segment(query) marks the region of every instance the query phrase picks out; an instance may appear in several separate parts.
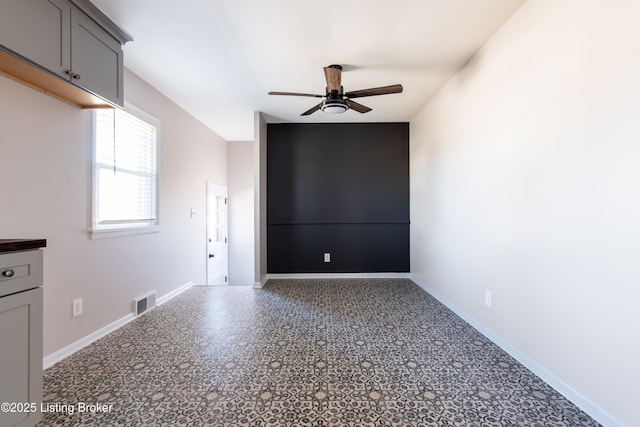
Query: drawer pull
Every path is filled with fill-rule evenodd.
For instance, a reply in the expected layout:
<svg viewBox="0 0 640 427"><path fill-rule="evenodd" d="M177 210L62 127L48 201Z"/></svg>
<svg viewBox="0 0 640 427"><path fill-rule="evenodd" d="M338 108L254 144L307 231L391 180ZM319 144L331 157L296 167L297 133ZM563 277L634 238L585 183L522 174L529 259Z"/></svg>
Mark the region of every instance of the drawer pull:
<svg viewBox="0 0 640 427"><path fill-rule="evenodd" d="M6 278L10 278L14 276L15 273L13 269L9 269L2 272L2 276Z"/></svg>

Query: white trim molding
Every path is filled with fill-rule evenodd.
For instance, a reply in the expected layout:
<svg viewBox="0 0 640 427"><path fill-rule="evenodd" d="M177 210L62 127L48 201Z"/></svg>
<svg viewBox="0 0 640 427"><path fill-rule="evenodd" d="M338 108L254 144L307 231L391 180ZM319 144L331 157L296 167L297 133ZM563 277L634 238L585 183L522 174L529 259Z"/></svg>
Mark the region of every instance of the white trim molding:
<svg viewBox="0 0 640 427"><path fill-rule="evenodd" d="M300 280L309 279L374 279L400 279L404 278L409 279L411 278L409 273L285 273L279 274L268 274L259 282L255 282L253 286L256 289L260 289L264 287L268 280L287 279L296 279Z"/></svg>
<svg viewBox="0 0 640 427"><path fill-rule="evenodd" d="M409 273L293 273L291 274L268 274L266 278L267 280L276 279L373 279L377 278L384 279L396 279L405 278L410 279L411 277Z"/></svg>
<svg viewBox="0 0 640 427"><path fill-rule="evenodd" d="M113 228L109 229L105 228L101 229L95 229L89 230L89 235L91 240L107 239L112 238L116 238L128 236L149 234L156 233L160 232L160 226L145 226L143 227L129 227Z"/></svg>
<svg viewBox="0 0 640 427"><path fill-rule="evenodd" d="M43 369L47 369L55 364L110 333L115 331L130 322L136 319L135 313L130 313L113 322L64 347L48 355L43 358ZM195 285L192 281L187 283L157 299L156 306L160 306Z"/></svg>
<svg viewBox="0 0 640 427"><path fill-rule="evenodd" d="M412 276L411 280L457 315L532 372L598 422L607 427L624 427L624 424L563 381L526 354L514 346L449 300L441 294Z"/></svg>
<svg viewBox="0 0 640 427"><path fill-rule="evenodd" d="M64 347L59 350L52 353L43 358L43 369L46 369L52 366L101 338L118 329L137 318L133 312L115 321Z"/></svg>
<svg viewBox="0 0 640 427"><path fill-rule="evenodd" d="M156 303L158 307L159 306L163 304L189 289L194 286L195 286L195 282L188 282L176 289L168 293L157 299Z"/></svg>

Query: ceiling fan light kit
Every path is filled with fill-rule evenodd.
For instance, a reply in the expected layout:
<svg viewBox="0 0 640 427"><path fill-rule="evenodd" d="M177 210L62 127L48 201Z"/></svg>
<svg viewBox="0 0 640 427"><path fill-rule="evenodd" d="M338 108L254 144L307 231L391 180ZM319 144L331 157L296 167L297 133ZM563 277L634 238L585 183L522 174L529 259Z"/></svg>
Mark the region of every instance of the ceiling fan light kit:
<svg viewBox="0 0 640 427"><path fill-rule="evenodd" d="M403 91L402 85L398 84L388 86L359 90L345 93L341 84L341 77L342 67L339 65L331 65L324 68L326 84L325 95L288 92L269 92L269 95L302 96L309 97L324 98L321 103L302 113L302 116L309 115L319 110L331 114L340 114L352 109L360 113L366 113L372 110L370 108L351 100L353 98L400 93Z"/></svg>
<svg viewBox="0 0 640 427"><path fill-rule="evenodd" d="M322 101L320 109L325 113L334 114L338 114L346 112L350 108L347 102L343 100L335 100L327 99Z"/></svg>

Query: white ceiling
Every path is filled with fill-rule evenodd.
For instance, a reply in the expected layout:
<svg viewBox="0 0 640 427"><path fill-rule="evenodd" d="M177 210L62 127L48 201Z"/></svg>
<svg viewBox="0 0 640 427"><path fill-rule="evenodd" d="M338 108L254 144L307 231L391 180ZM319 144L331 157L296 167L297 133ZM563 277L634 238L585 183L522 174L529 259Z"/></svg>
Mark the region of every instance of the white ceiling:
<svg viewBox="0 0 640 427"><path fill-rule="evenodd" d="M94 4L135 37L134 41L125 45L125 66L135 73L227 140L253 140L253 111L264 112L269 122L380 122L409 121L425 104L522 4L524 0L156 0L93 0ZM351 110L337 116L318 112L304 118L299 115L319 102L317 98L269 96L268 91L283 91L324 94L325 81L322 67L337 63L343 66L342 84L347 91L400 83L404 86L404 93L357 99L374 110L364 115Z"/></svg>

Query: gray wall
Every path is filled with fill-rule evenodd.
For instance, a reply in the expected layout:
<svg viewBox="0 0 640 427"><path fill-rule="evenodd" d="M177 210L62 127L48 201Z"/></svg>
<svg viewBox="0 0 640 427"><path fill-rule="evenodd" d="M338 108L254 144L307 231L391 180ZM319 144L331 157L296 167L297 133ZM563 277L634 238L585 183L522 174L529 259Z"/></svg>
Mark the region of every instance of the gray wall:
<svg viewBox="0 0 640 427"><path fill-rule="evenodd" d="M411 270L414 278L444 299L524 359L540 373L608 425L640 425L640 413L637 409L637 388L640 381L639 303L640 299L640 120L640 49L637 19L640 14L640 3L628 1L537 0L527 2L435 98L411 122ZM493 291L493 308L485 306L485 290Z"/></svg>
<svg viewBox="0 0 640 427"><path fill-rule="evenodd" d="M228 211L229 261L229 285L254 285L254 168L253 157L254 141L234 141L227 144Z"/></svg>
<svg viewBox="0 0 640 427"><path fill-rule="evenodd" d="M91 165L92 111L77 109L8 79L0 77L0 127L2 131L0 146L3 164L0 168L0 235L4 238L46 238L48 243L44 253L44 356L48 355L130 314L133 299L155 289L159 298L188 283L204 284L206 267L205 181L226 185L226 142L132 73L125 71L126 100L161 120L160 233L90 241L87 231L91 215ZM74 319L71 315L72 300L80 297L84 299L84 314ZM200 214L190 218L190 208L195 208Z"/></svg>
<svg viewBox="0 0 640 427"><path fill-rule="evenodd" d="M263 114L257 111L254 114L254 130L255 134L254 141L254 223L255 244L254 245L254 261L255 265L254 272L254 286L259 287L263 286L267 279L267 230L266 226L267 212L267 124Z"/></svg>

